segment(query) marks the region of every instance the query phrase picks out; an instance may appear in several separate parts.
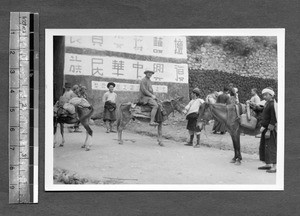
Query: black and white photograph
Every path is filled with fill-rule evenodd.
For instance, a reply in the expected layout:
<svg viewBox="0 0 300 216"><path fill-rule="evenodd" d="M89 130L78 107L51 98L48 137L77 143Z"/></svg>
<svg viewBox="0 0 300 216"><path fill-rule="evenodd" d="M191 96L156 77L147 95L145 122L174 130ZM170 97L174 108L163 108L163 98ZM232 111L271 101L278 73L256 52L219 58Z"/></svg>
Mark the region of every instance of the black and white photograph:
<svg viewBox="0 0 300 216"><path fill-rule="evenodd" d="M45 190L51 191L98 190L108 191L115 190L156 190L263 190L284 190L284 56L284 29L46 29L45 72L46 95L45 102Z"/></svg>

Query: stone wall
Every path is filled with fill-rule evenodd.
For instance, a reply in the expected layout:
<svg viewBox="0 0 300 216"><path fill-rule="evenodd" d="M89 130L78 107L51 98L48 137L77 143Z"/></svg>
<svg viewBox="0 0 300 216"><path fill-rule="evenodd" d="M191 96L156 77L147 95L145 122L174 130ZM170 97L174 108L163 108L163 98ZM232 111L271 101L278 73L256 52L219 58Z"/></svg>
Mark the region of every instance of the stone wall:
<svg viewBox="0 0 300 216"><path fill-rule="evenodd" d="M195 51L191 53L188 53L188 64L190 69L199 70L216 70L229 73L232 73L246 77L256 77L264 79L272 79L277 80L277 50L269 46L265 47L261 47L253 51L245 56L234 54L224 50L222 46L219 46L215 44L208 43L204 43Z"/></svg>

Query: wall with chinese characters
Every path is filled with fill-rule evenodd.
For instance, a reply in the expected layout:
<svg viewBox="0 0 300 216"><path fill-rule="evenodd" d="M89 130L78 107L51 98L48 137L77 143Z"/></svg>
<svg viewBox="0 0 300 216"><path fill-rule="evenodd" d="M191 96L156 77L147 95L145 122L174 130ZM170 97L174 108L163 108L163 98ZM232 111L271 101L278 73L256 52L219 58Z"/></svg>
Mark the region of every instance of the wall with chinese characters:
<svg viewBox="0 0 300 216"><path fill-rule="evenodd" d="M139 89L139 80L143 78L145 70L153 70L155 73L152 77L154 93L162 100L173 98L177 96L183 96L188 100L189 89L188 82L188 70L187 57L186 38L183 36L65 36L65 45L64 68L65 82L69 82L73 85L80 84L87 87L88 98L93 105L102 109L103 105L101 100L102 96L107 89L106 84L112 81L116 83L115 91L119 96L119 102L135 101L138 97Z"/></svg>
<svg viewBox="0 0 300 216"><path fill-rule="evenodd" d="M250 54L246 56L237 55L233 55L227 52L220 46L214 44L208 43L204 43L199 49L194 52L190 52L188 55L188 63L190 69L201 70L216 70L225 72L230 73L234 73L246 77L256 77L264 79L273 79L277 80L277 75L278 71L277 64L277 51L271 47L263 47Z"/></svg>

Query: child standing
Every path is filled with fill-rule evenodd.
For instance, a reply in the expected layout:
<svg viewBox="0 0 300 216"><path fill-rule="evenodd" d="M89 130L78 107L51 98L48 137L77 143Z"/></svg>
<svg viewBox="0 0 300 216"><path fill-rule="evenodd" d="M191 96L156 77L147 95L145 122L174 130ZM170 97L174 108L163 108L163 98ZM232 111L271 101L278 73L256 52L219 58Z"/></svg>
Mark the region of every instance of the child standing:
<svg viewBox="0 0 300 216"><path fill-rule="evenodd" d="M193 141L195 133L197 137L197 142L195 146L193 147L200 147L200 137L201 127L200 129L197 125L198 112L201 104L204 103L204 100L200 99L200 90L197 88L195 88L192 92L192 99L185 108L184 113L186 114L186 118L188 121L187 128L189 132L190 138L189 142L184 145L191 146L193 146Z"/></svg>
<svg viewBox="0 0 300 216"><path fill-rule="evenodd" d="M103 95L104 110L103 119L106 125L107 130L106 133L115 132L112 127L113 124L116 119L116 105L117 95L114 91L115 84L116 83L110 82L107 84L107 88L110 90Z"/></svg>

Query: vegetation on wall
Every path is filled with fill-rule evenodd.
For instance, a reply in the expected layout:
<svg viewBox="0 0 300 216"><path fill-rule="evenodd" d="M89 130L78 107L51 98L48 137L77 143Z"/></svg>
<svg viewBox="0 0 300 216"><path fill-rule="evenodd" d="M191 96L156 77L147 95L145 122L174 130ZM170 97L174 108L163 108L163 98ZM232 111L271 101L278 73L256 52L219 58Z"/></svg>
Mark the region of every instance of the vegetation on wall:
<svg viewBox="0 0 300 216"><path fill-rule="evenodd" d="M215 91L222 91L224 87L229 85L229 83L233 83L238 89L239 97L241 103L245 103L249 99L251 98L251 89L256 87L261 98L261 92L264 88L268 87L272 87L276 93L277 91L277 81L272 79L263 79L255 77L246 77L242 76L232 73L228 73L216 70L195 70L189 69L189 84L190 92L197 87L201 90L201 99L205 99L207 95Z"/></svg>
<svg viewBox="0 0 300 216"><path fill-rule="evenodd" d="M258 49L263 49L267 47L277 50L277 44L276 37L256 36L249 37L235 36L222 37L220 36L187 36L187 46L188 52L192 53L193 52L201 48L204 44L209 43L213 45L217 45L223 48L223 50L229 53L234 55L247 56Z"/></svg>

